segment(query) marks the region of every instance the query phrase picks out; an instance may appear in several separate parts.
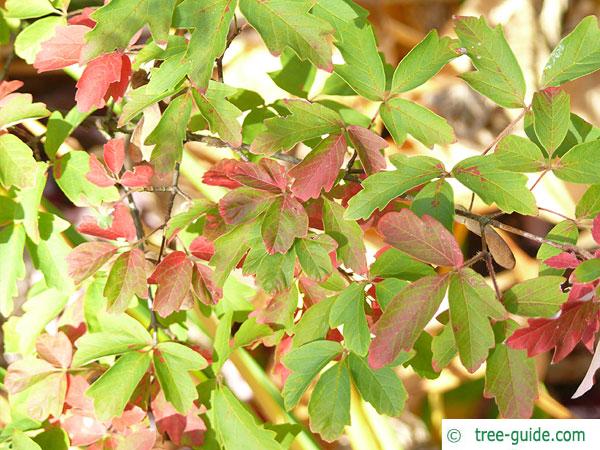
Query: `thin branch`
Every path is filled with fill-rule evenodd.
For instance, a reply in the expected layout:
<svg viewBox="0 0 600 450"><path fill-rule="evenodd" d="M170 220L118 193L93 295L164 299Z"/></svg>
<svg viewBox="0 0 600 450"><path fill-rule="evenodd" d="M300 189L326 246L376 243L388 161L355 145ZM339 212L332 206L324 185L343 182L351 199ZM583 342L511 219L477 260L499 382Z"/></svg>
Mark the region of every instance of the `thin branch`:
<svg viewBox="0 0 600 450"><path fill-rule="evenodd" d="M545 169L536 180L533 184L529 190L532 191L539 183L548 172L550 170L546 169Z"/></svg>
<svg viewBox="0 0 600 450"><path fill-rule="evenodd" d="M484 252L479 252L462 264L461 268L469 267L478 262L482 260L485 256Z"/></svg>
<svg viewBox="0 0 600 450"><path fill-rule="evenodd" d="M484 225L491 225L491 226L505 231L512 234L518 235L541 244L547 244L553 247L566 251L574 252L587 259L593 258L593 255L589 252L576 246L554 241L511 226L494 219L485 216L481 216L461 209L456 209L455 213L462 216L476 221Z"/></svg>
<svg viewBox="0 0 600 450"><path fill-rule="evenodd" d="M177 162L174 170L172 184L172 189L171 193L167 207L167 212L165 217L164 224L166 225L170 219L172 214L175 200L177 193L178 186L180 174L180 162ZM158 257L158 263L162 260L166 246L167 240L167 236L163 233L160 249Z"/></svg>
<svg viewBox="0 0 600 450"><path fill-rule="evenodd" d="M526 106L521 110L520 114L503 129L484 150L482 154L485 155L495 147L500 140L510 133L516 124L523 118L526 113L530 108L530 106Z"/></svg>

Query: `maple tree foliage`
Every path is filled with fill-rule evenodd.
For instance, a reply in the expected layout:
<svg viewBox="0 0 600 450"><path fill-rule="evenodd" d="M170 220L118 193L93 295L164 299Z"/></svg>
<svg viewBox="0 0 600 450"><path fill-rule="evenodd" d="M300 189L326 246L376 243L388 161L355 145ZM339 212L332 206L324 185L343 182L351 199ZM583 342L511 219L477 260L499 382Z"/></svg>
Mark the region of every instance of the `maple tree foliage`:
<svg viewBox="0 0 600 450"><path fill-rule="evenodd" d="M20 80L0 82L0 313L4 318L5 349L13 362L0 375L10 422L0 434L0 448L31 448L150 449L163 445L230 449L249 448L319 448L319 441L335 441L357 416L354 395L371 404L373 417L400 416L408 396L397 367L409 367L421 377L436 378L449 366L461 365L470 373L485 370L484 396L495 399L501 417L530 418L540 390L533 357L551 350L556 364L581 344L596 355L576 395L582 395L593 386L600 350L595 344L600 327L600 129L572 113L569 95L561 85L600 69L600 32L596 17L586 18L561 40L544 67L537 92L529 99L521 66L499 27L492 28L483 17L455 17L453 38L431 31L393 69L380 54L367 11L348 0L284 1L113 0L73 13L67 1L36 0L32 2L7 1L0 23L35 43L34 53L18 54L40 73L62 69L77 77L73 110L52 112L24 92ZM450 168L433 156L406 152L405 142L418 149L452 145L458 139L448 120L405 95L432 78L456 57L470 61L473 70L461 74L462 82L501 108L518 110L517 116L480 155L463 158ZM268 75L289 96L269 103L256 91L226 84L222 58L236 36L252 28L283 68ZM559 180L587 186L575 212L542 237L506 224L502 214L538 215L536 192L527 174L543 177L550 171ZM493 264L511 271L517 262L501 232L518 235L538 244L539 276L501 290ZM68 138L96 110L107 120L93 122L107 139L100 152L73 148ZM232 363L260 397L270 395L260 420L229 388ZM69 223L43 194L50 178L80 214ZM13 301L26 273L24 250L40 275L19 312ZM219 149L223 157L208 168L194 163L188 141ZM145 213L140 197L163 194L168 201L163 221ZM453 194L457 186L497 212L479 216ZM260 346L272 349L273 379L247 351ZM473 254L459 244L459 230L472 232L483 250ZM339 99L352 97L376 108L372 120ZM301 405L308 411L308 425L288 414ZM27 138L27 120L45 131ZM327 77L324 88L314 84L317 69ZM332 64L334 48L343 56L344 64ZM182 177L196 190L191 195L181 186ZM595 243L577 237L587 229ZM485 262L486 271L474 271L477 262Z"/></svg>

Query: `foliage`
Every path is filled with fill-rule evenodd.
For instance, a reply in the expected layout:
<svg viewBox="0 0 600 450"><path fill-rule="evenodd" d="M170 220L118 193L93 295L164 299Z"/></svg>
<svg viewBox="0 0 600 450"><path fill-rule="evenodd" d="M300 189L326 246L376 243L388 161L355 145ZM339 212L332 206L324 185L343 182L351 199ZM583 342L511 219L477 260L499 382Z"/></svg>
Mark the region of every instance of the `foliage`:
<svg viewBox="0 0 600 450"><path fill-rule="evenodd" d="M570 98L560 85L600 69L598 19L589 16L558 44L544 68L539 89L529 99L523 72L500 27L491 27L484 18L456 17L454 39L431 31L391 72L380 55L367 12L349 0L201 0L112 0L99 8L68 15L68 1L37 0L26 2L8 0L2 13L14 28L16 53L41 72L80 66L75 109L64 115L32 101L18 80L0 83L0 312L5 318L6 350L16 355L1 383L9 395L10 421L0 435L0 448L39 448L41 439L53 439L52 448L78 447L151 449L158 439L200 448L288 448L297 435L305 448L315 448L315 438L292 414L299 403L308 404L309 429L328 442L337 439L354 419L355 398L361 398L382 415L400 416L407 394L396 369L401 364L434 378L456 357L471 374L485 364L485 395L495 399L502 417L531 417L539 385L532 357L551 349L559 362L581 342L592 352L600 321L600 258L595 250L576 245L579 230L589 229L600 246L600 130L570 113ZM431 156L408 156L400 148L407 139L415 146L448 146L457 140L449 121L405 95L432 79L451 59L469 58L474 69L460 76L470 87L499 106L517 110L516 118L481 155L465 158L450 168ZM589 185L572 218L560 223L546 236L535 236L488 216L478 216L455 202L453 187L460 185L503 214L538 215L536 199L527 175L550 173L565 181ZM222 374L228 360L239 366L258 345L276 348L275 372L282 374L281 393L272 394L286 423L262 423L230 390ZM268 49L281 59L282 69L269 75L290 97L268 104L255 92L223 82L223 54L246 25L255 29ZM516 262L496 228L539 242L540 276L499 291L492 262L510 270ZM106 107L105 142L102 156L71 148L65 140L87 116ZM156 230L145 223L136 202L138 192L166 192L169 200L165 223ZM41 195L51 176L67 198L88 213L74 228ZM187 166L184 144L192 140L223 149L224 158L203 173ZM30 289L21 316L13 315L18 282L25 276L24 250L44 277ZM457 222L481 237L483 251L465 256L453 234ZM377 115L365 124L361 114L337 103L350 94L377 106ZM321 94L307 100L317 69L331 73L324 89L339 95L335 102ZM192 173L200 195L193 199L179 187L180 173ZM27 136L23 123L47 118L44 136ZM365 232L381 236L375 258L365 244ZM524 116L533 123L527 138L513 133ZM489 273L476 273L471 265L485 259ZM151 111L161 113L148 130L142 130ZM44 327L59 316L58 331L46 334ZM345 64L332 64L334 47L342 54ZM580 394L592 385L592 375L585 378ZM149 29L148 41L139 41L141 29ZM388 134L375 132L380 122Z"/></svg>

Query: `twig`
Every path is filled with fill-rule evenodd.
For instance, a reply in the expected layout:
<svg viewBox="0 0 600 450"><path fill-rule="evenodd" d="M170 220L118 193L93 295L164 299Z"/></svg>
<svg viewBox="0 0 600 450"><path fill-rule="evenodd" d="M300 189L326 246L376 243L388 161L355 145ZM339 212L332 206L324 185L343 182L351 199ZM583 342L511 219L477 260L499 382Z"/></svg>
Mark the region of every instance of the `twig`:
<svg viewBox="0 0 600 450"><path fill-rule="evenodd" d="M479 252L462 264L461 268L469 267L478 262L482 260L485 256L484 252Z"/></svg>
<svg viewBox="0 0 600 450"><path fill-rule="evenodd" d="M496 228L501 229L512 234L518 235L541 244L546 244L564 251L569 251L577 253L587 259L593 258L593 255L589 252L576 246L562 243L551 240L511 226L494 219L485 216L481 216L461 209L456 209L455 213L462 216L476 221L484 225L490 225Z"/></svg>
<svg viewBox="0 0 600 450"><path fill-rule="evenodd" d="M164 223L166 226L171 217L177 192L180 174L180 164L181 163L177 162L174 170L172 184L172 189L171 193L167 207L167 211ZM161 244L158 257L158 263L162 260L166 246L167 240L167 236L163 233Z"/></svg>
<svg viewBox="0 0 600 450"><path fill-rule="evenodd" d="M533 184L529 190L532 191L538 184L542 179L548 172L548 169L545 169L536 180Z"/></svg>
<svg viewBox="0 0 600 450"><path fill-rule="evenodd" d="M522 110L519 115L504 128L493 140L484 150L482 154L485 155L496 146L499 141L511 132L514 126L523 118L526 113L530 108L530 106L525 106Z"/></svg>

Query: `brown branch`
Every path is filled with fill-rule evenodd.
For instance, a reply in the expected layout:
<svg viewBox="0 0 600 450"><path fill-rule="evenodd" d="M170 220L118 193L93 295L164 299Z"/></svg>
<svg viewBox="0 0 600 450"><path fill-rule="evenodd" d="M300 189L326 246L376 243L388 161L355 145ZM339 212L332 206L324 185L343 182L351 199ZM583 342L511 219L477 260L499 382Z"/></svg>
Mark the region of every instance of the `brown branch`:
<svg viewBox="0 0 600 450"><path fill-rule="evenodd" d="M526 106L521 110L520 114L503 129L484 150L482 154L485 155L490 151L497 145L500 140L510 133L516 124L523 118L526 113L530 108L530 106Z"/></svg>
<svg viewBox="0 0 600 450"><path fill-rule="evenodd" d="M180 162L177 162L174 170L171 188L172 186L171 194L169 198L169 202L167 206L167 212L165 217L164 224L166 226L170 219L172 214L175 200L177 193L180 174ZM164 254L165 249L167 241L167 237L165 233L163 233L161 244L158 257L158 263L160 263Z"/></svg>

